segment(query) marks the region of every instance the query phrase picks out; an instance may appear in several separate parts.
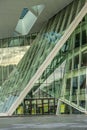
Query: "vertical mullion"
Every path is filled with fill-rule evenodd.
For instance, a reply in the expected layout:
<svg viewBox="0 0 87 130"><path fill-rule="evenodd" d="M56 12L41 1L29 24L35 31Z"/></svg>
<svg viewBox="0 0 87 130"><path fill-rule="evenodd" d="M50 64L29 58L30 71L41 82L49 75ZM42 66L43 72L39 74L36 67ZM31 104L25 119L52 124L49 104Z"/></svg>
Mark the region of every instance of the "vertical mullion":
<svg viewBox="0 0 87 130"><path fill-rule="evenodd" d="M61 26L62 16L64 12L65 11L61 11L60 14L60 15L57 26L55 30L55 32L59 32L59 27Z"/></svg>
<svg viewBox="0 0 87 130"><path fill-rule="evenodd" d="M59 99L57 104L56 115L59 115L61 112L61 105L62 103L60 99Z"/></svg>
<svg viewBox="0 0 87 130"><path fill-rule="evenodd" d="M67 28L69 26L72 21L72 17L74 12L76 2L75 1L72 3L72 7L69 18L67 25Z"/></svg>
<svg viewBox="0 0 87 130"><path fill-rule="evenodd" d="M54 19L52 17L50 20L49 18L48 24L49 22L48 27L46 32L49 32L51 29Z"/></svg>
<svg viewBox="0 0 87 130"><path fill-rule="evenodd" d="M67 28L71 22L72 16L74 9L74 4L73 2L72 7L70 13L69 20L68 18Z"/></svg>
<svg viewBox="0 0 87 130"><path fill-rule="evenodd" d="M55 17L58 17L56 23L55 28L54 29L56 33L56 29L60 20L61 16L61 14L59 12L58 15Z"/></svg>
<svg viewBox="0 0 87 130"><path fill-rule="evenodd" d="M80 28L80 43L79 56L79 60L78 73L78 83L77 96L77 104L79 108L80 102L80 76L79 72L81 71L79 71L81 64L81 40L82 42L81 38L82 40L81 34L82 30L81 29L81 25Z"/></svg>
<svg viewBox="0 0 87 130"><path fill-rule="evenodd" d="M59 20L60 17L58 16L60 16L59 13L55 16L54 24L53 22L53 28L50 30L55 31L55 29Z"/></svg>
<svg viewBox="0 0 87 130"><path fill-rule="evenodd" d="M2 65L1 66L2 75L1 73L2 77L2 85L3 83L3 77L4 79L3 73L3 69L4 71L3 66L3 54L1 58ZM4 53L3 48L2 49L2 54ZM3 39L3 41L4 41L4 40Z"/></svg>
<svg viewBox="0 0 87 130"><path fill-rule="evenodd" d="M64 26L67 19L68 12L69 10L68 11L69 7L68 6L65 10L65 13L63 22L61 27L60 32L63 31Z"/></svg>
<svg viewBox="0 0 87 130"><path fill-rule="evenodd" d="M79 108L80 100L80 74L79 73L80 71L78 69L78 82L77 95L77 105Z"/></svg>
<svg viewBox="0 0 87 130"><path fill-rule="evenodd" d="M72 2L67 8L67 12L66 21L65 19L63 30L65 30L67 26L68 20L70 15L70 11L72 7Z"/></svg>
<svg viewBox="0 0 87 130"><path fill-rule="evenodd" d="M49 30L52 31L54 30L57 18L57 16L54 17L56 18L52 17L54 18L52 26L53 27Z"/></svg>
<svg viewBox="0 0 87 130"><path fill-rule="evenodd" d="M65 15L65 12L66 8L64 8L62 12L61 21L60 20L60 25L58 30L60 30L57 32L61 32L62 31L63 19Z"/></svg>
<svg viewBox="0 0 87 130"><path fill-rule="evenodd" d="M78 14L81 9L82 2L81 4L81 2L83 1L79 0L79 2L77 7L76 16Z"/></svg>
<svg viewBox="0 0 87 130"><path fill-rule="evenodd" d="M86 83L85 96L85 103L86 115L87 113L87 67L86 70Z"/></svg>

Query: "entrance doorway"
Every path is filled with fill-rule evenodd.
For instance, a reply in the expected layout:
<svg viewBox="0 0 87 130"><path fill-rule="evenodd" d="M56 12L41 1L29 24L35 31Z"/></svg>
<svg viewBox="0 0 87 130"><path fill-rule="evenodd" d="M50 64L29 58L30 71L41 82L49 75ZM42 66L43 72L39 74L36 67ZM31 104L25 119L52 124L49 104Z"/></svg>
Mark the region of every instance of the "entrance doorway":
<svg viewBox="0 0 87 130"><path fill-rule="evenodd" d="M47 98L43 99L25 99L24 102L24 112L25 116L26 114L33 115L49 115L56 114L57 102L58 101L54 98Z"/></svg>

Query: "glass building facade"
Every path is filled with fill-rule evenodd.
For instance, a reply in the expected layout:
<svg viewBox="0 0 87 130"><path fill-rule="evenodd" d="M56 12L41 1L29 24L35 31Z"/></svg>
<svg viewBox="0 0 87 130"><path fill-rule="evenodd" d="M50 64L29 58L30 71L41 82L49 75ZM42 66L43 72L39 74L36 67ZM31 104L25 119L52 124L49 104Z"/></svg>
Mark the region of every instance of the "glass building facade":
<svg viewBox="0 0 87 130"><path fill-rule="evenodd" d="M27 114L32 115L41 114L45 114L74 113L86 113L87 109L87 93L86 95L87 89L87 34L87 14L85 14L79 22L78 26L72 32L72 33L59 50L55 56L51 55L51 57L53 57L49 63L49 65L45 67L46 62L45 61L50 54L53 54L53 50L60 41L65 34L69 27L87 3L85 0L75 0L63 9L50 19L49 20L47 24L41 30L32 44L30 44L30 47L26 52L22 58L13 69L9 75L8 73L7 79L2 82L0 90L0 111L1 113L5 113L8 115L17 114ZM31 40L30 37L25 36L24 39L18 38L17 42L16 40L15 40L8 42L3 42L6 44L1 44L2 46L7 45L7 49L8 48L18 43L18 45L24 44L29 44ZM2 72L2 77L5 75ZM40 67L44 65L43 69ZM33 34L32 37L33 39ZM0 40L3 41L5 40Z"/></svg>

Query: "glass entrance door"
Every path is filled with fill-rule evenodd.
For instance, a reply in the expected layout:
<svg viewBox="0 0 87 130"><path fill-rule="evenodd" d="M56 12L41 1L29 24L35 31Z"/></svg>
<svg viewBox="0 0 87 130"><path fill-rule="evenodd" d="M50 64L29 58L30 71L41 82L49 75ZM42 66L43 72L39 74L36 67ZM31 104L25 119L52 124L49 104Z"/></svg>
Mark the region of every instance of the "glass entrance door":
<svg viewBox="0 0 87 130"><path fill-rule="evenodd" d="M31 115L49 115L57 113L56 112L57 102L55 98L47 98L43 99L25 99L24 102L24 112L25 116L26 114Z"/></svg>

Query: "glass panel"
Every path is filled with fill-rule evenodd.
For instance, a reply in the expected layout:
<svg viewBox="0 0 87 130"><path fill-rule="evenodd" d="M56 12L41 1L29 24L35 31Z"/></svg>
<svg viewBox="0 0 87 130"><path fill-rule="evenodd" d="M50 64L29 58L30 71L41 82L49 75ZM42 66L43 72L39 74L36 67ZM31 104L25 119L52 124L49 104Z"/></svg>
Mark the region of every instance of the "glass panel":
<svg viewBox="0 0 87 130"><path fill-rule="evenodd" d="M42 100L37 100L37 106L36 113L38 114L42 114Z"/></svg>
<svg viewBox="0 0 87 130"><path fill-rule="evenodd" d="M86 30L82 31L82 45L86 44L87 43Z"/></svg>
<svg viewBox="0 0 87 130"><path fill-rule="evenodd" d="M31 114L31 102L27 100L26 99L24 105L25 105L24 109L24 113L27 114Z"/></svg>
<svg viewBox="0 0 87 130"><path fill-rule="evenodd" d="M52 99L53 100L49 100L49 112L50 114L54 114L55 112L54 100Z"/></svg>
<svg viewBox="0 0 87 130"><path fill-rule="evenodd" d="M72 88L72 102L77 103L77 95L78 83L78 77L74 77L73 79Z"/></svg>
<svg viewBox="0 0 87 130"><path fill-rule="evenodd" d="M68 51L69 47L69 46L68 42L66 42L61 49L63 53Z"/></svg>
<svg viewBox="0 0 87 130"><path fill-rule="evenodd" d="M80 78L80 106L85 108L85 95L86 83L86 75L81 75Z"/></svg>
<svg viewBox="0 0 87 130"><path fill-rule="evenodd" d="M70 59L69 62L69 70L72 70L72 59Z"/></svg>
<svg viewBox="0 0 87 130"><path fill-rule="evenodd" d="M21 19L25 18L24 17L27 13L29 11L28 8L23 8L20 18Z"/></svg>
<svg viewBox="0 0 87 130"><path fill-rule="evenodd" d="M74 69L78 69L79 65L79 55L78 55L74 57Z"/></svg>
<svg viewBox="0 0 87 130"><path fill-rule="evenodd" d="M44 114L48 114L48 98L47 100L43 100L43 112Z"/></svg>
<svg viewBox="0 0 87 130"><path fill-rule="evenodd" d="M80 45L80 33L78 33L77 35L76 33L75 40L75 48L79 47Z"/></svg>
<svg viewBox="0 0 87 130"><path fill-rule="evenodd" d="M87 51L86 51L82 53L82 57L81 64L82 68L83 66L87 66Z"/></svg>
<svg viewBox="0 0 87 130"><path fill-rule="evenodd" d="M35 115L36 113L36 100L32 100L32 115Z"/></svg>
<svg viewBox="0 0 87 130"><path fill-rule="evenodd" d="M66 84L66 91L65 95L67 100L71 99L70 98L70 93L71 83L71 79L67 79Z"/></svg>

